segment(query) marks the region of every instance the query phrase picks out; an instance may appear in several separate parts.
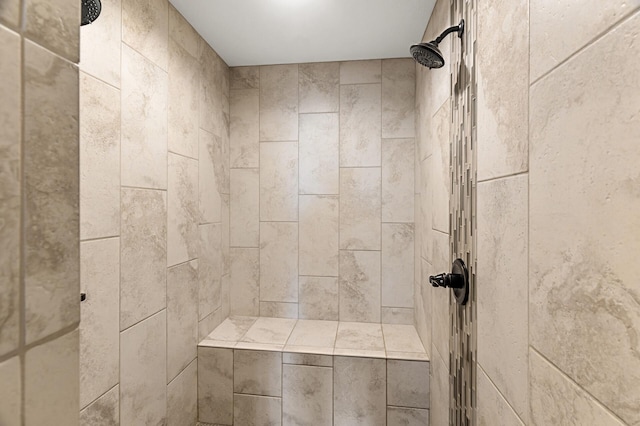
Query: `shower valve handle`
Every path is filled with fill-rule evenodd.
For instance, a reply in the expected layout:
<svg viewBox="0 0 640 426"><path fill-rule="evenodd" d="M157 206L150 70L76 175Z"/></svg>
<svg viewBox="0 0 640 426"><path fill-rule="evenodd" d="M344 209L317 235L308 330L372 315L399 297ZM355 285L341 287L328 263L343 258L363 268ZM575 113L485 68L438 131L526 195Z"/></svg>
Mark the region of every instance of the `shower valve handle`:
<svg viewBox="0 0 640 426"><path fill-rule="evenodd" d="M462 259L456 259L452 265L452 273L443 273L430 276L429 281L433 287L451 288L455 296L457 303L464 306L468 301L469 287L468 271Z"/></svg>
<svg viewBox="0 0 640 426"><path fill-rule="evenodd" d="M452 273L450 274L442 273L437 275L429 277L429 281L433 287L458 288L464 288L464 276L461 274L456 274Z"/></svg>

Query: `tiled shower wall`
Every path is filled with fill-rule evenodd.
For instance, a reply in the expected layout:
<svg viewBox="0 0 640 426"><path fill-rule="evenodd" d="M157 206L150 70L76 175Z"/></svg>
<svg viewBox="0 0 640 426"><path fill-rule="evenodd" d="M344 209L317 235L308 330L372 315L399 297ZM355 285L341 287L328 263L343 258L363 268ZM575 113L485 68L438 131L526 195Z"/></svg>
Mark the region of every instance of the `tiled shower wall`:
<svg viewBox="0 0 640 426"><path fill-rule="evenodd" d="M634 258L640 254L638 237L640 200L637 191L640 126L637 119L640 110L639 49L640 3L621 2L568 5L540 1L512 2L498 0L479 4L477 44L478 115L477 286L478 353L477 416L479 425L508 424L582 424L619 425L640 423L639 344L633 330L640 330L640 290ZM423 205L415 239L423 258L421 279L416 279L416 324L425 345L431 347L431 424L448 425L448 400L433 400L448 393L448 321L441 311L447 305L448 296L428 285L428 274L449 270L446 228L445 206L441 206L448 185L449 113L449 70L417 69L417 144L420 160L417 164L417 205ZM424 39L430 40L450 24L448 0L437 2ZM570 15L577 31L566 32L565 17ZM451 36L441 47L446 56L450 49Z"/></svg>
<svg viewBox="0 0 640 426"><path fill-rule="evenodd" d="M81 286L88 299L81 304L80 351L80 418L83 425L112 424L133 425L151 424L192 425L196 422L197 342L229 315L228 237L229 233L228 127L229 119L229 68L167 1L103 0L102 14L92 25L82 27L80 74L80 188Z"/></svg>
<svg viewBox="0 0 640 426"><path fill-rule="evenodd" d="M78 99L79 3L74 0L54 2L7 0L0 2L0 160L0 425L77 424L78 411L79 283L78 226Z"/></svg>
<svg viewBox="0 0 640 426"><path fill-rule="evenodd" d="M231 182L231 310L233 314L348 321L413 323L414 180L413 176L414 142L415 69L411 59L399 59L231 68L230 178Z"/></svg>

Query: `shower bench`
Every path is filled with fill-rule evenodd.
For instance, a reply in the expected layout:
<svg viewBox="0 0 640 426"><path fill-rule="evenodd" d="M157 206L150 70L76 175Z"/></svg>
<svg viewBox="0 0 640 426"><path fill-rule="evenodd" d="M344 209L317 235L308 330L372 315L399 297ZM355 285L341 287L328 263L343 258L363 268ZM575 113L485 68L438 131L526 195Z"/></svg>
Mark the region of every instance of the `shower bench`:
<svg viewBox="0 0 640 426"><path fill-rule="evenodd" d="M429 392L429 360L413 325L406 325L288 319L264 317L229 317L198 345L198 411L200 424L247 426L293 425L378 426L423 426L428 424Z"/></svg>

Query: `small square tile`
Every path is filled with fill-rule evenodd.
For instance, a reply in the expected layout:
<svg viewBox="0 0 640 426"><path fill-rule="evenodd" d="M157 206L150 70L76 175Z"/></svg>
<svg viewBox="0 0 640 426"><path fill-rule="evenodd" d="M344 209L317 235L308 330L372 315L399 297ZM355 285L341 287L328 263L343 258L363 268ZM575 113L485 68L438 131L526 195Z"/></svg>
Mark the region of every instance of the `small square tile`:
<svg viewBox="0 0 640 426"><path fill-rule="evenodd" d="M235 349L234 352L234 392L247 394L280 397L282 393L282 354L279 352L244 350Z"/></svg>
<svg viewBox="0 0 640 426"><path fill-rule="evenodd" d="M387 360L387 404L394 406L429 409L429 362L411 361Z"/></svg>
<svg viewBox="0 0 640 426"><path fill-rule="evenodd" d="M413 352L424 353L425 350L419 337L413 325L386 324L382 324L386 350L396 352Z"/></svg>
<svg viewBox="0 0 640 426"><path fill-rule="evenodd" d="M335 348L363 350L384 351L384 341L381 324L371 323L340 322L336 339Z"/></svg>
<svg viewBox="0 0 640 426"><path fill-rule="evenodd" d="M299 276L299 317L302 319L325 320L339 320L339 293L338 278L334 277L315 277Z"/></svg>

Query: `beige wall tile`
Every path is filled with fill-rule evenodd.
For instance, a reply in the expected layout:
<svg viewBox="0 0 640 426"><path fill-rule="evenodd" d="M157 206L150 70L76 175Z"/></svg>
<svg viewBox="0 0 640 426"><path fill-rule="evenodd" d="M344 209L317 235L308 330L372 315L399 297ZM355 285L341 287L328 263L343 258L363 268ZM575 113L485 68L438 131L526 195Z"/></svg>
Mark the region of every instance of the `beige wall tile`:
<svg viewBox="0 0 640 426"><path fill-rule="evenodd" d="M412 325L388 324L382 324L382 328L384 337L385 348L387 352L423 353L425 350L415 329Z"/></svg>
<svg viewBox="0 0 640 426"><path fill-rule="evenodd" d="M20 22L21 0L8 0L3 2L0 6L0 23L15 29L19 28Z"/></svg>
<svg viewBox="0 0 640 426"><path fill-rule="evenodd" d="M198 204L198 164L197 160L192 159L171 153L169 153L168 170L168 186L167 197L168 201L167 218L167 263L169 267L198 257L198 223L199 219Z"/></svg>
<svg viewBox="0 0 640 426"><path fill-rule="evenodd" d="M222 202L221 196L224 179L223 172L220 165L223 139L207 131L199 129L199 161L198 165L199 181L199 191L200 219L201 223L206 223L221 222L221 217Z"/></svg>
<svg viewBox="0 0 640 426"><path fill-rule="evenodd" d="M327 320L338 320L339 316L339 293L338 278L334 277L315 277L299 276L299 318L304 319Z"/></svg>
<svg viewBox="0 0 640 426"><path fill-rule="evenodd" d="M338 276L339 218L339 196L330 196L300 195L299 200L300 216L299 228L300 236L299 271L301 275L322 276Z"/></svg>
<svg viewBox="0 0 640 426"><path fill-rule="evenodd" d="M122 424L162 424L166 422L167 382L166 377L167 349L166 326L166 312L164 310L140 322L121 333L120 397L120 420Z"/></svg>
<svg viewBox="0 0 640 426"><path fill-rule="evenodd" d="M282 424L282 399L278 398L259 396L236 394L234 397L234 414L233 423L239 425L250 425L273 426L277 426Z"/></svg>
<svg viewBox="0 0 640 426"><path fill-rule="evenodd" d="M377 84L367 84L365 85L344 85L340 87L340 167L381 166L381 86Z"/></svg>
<svg viewBox="0 0 640 426"><path fill-rule="evenodd" d="M283 388L282 405L283 425L333 426L333 370L330 368L299 365L282 365L283 379Z"/></svg>
<svg viewBox="0 0 640 426"><path fill-rule="evenodd" d="M139 52L155 64L164 70L168 68L168 1L164 0L151 0L147 2L141 2L134 0L122 0L122 39L126 44Z"/></svg>
<svg viewBox="0 0 640 426"><path fill-rule="evenodd" d="M412 426L429 425L429 410L423 409L392 407L387 407L387 426Z"/></svg>
<svg viewBox="0 0 640 426"><path fill-rule="evenodd" d="M427 175L432 184L431 195L432 227L436 230L449 233L449 205L451 180L449 167L450 157L450 142L449 138L450 116L450 107L448 101L443 107L438 110L433 119L433 125L437 127L432 129L433 149L433 154L428 160L428 166Z"/></svg>
<svg viewBox="0 0 640 426"><path fill-rule="evenodd" d="M199 45L201 38L197 32L189 23L172 4L169 4L168 14L169 20L168 27L169 35L169 39L174 41L191 56L196 57L199 55Z"/></svg>
<svg viewBox="0 0 640 426"><path fill-rule="evenodd" d="M439 288L433 288L428 280L429 275L433 275L451 270L449 239L449 235L434 231L432 243L434 255L434 261L433 265L427 264L428 268L423 270L422 284L423 290L426 290L428 295L428 301L431 305L430 312L432 328L432 342L442 356L447 356L441 354L448 354L450 350L450 301L452 297L450 290Z"/></svg>
<svg viewBox="0 0 640 426"><path fill-rule="evenodd" d="M20 357L15 356L0 363L0 381L3 385L0 389L0 419L8 425L17 425L21 424L21 397L22 393Z"/></svg>
<svg viewBox="0 0 640 426"><path fill-rule="evenodd" d="M334 425L339 426L347 426L377 424L385 424L386 410L386 375L385 360L381 359L346 357L334 357Z"/></svg>
<svg viewBox="0 0 640 426"><path fill-rule="evenodd" d="M340 321L379 322L381 317L380 302L380 270L381 266L380 251L350 251L340 250Z"/></svg>
<svg viewBox="0 0 640 426"><path fill-rule="evenodd" d="M328 62L326 63L311 63L299 65L299 113L338 112L339 106L340 63L335 62Z"/></svg>
<svg viewBox="0 0 640 426"><path fill-rule="evenodd" d="M637 191L640 127L632 119L640 108L640 99L630 87L638 87L637 68L640 64L640 45L634 42L640 22L640 13L632 17L531 88L530 147L530 242L529 287L531 344L560 369L625 421L632 424L640 420L637 402L640 397L640 360L637 356L640 344L632 330L640 329L640 283L637 278L636 256L640 251L640 241L632 230L640 229L640 198ZM613 69L608 65L625 57L625 66Z"/></svg>
<svg viewBox="0 0 640 426"><path fill-rule="evenodd" d="M242 350L234 350L234 392L248 394L280 397L282 394L282 353L277 352Z"/></svg>
<svg viewBox="0 0 640 426"><path fill-rule="evenodd" d="M449 425L449 400L449 375L448 364L444 362L437 352L434 351L430 364L431 371L430 382L430 424L434 426L444 426Z"/></svg>
<svg viewBox="0 0 640 426"><path fill-rule="evenodd" d="M414 408L429 408L429 363L425 362L411 361L387 360L387 366L386 370L387 378L387 405Z"/></svg>
<svg viewBox="0 0 640 426"><path fill-rule="evenodd" d="M295 141L286 143L260 143L260 221L298 221L298 145Z"/></svg>
<svg viewBox="0 0 640 426"><path fill-rule="evenodd" d="M38 0L24 0L26 16L26 27L23 34L31 40L74 63L78 63L79 57L80 13L80 4L72 0L56 0L52 1Z"/></svg>
<svg viewBox="0 0 640 426"><path fill-rule="evenodd" d="M298 224L294 222L261 222L260 227L260 301L298 302Z"/></svg>
<svg viewBox="0 0 640 426"><path fill-rule="evenodd" d="M218 55L203 39L199 44L200 80L200 127L218 136L222 137L227 134L229 127L229 69L222 59Z"/></svg>
<svg viewBox="0 0 640 426"><path fill-rule="evenodd" d="M168 269L167 278L167 383L171 381L197 357L198 329L198 261L194 260Z"/></svg>
<svg viewBox="0 0 640 426"><path fill-rule="evenodd" d="M80 102L79 107L81 112L79 125L80 139L80 239L90 239L120 235L120 91L82 72L80 72Z"/></svg>
<svg viewBox="0 0 640 426"><path fill-rule="evenodd" d="M260 80L260 68L256 66L247 66L245 67L235 67L230 69L230 89L258 89Z"/></svg>
<svg viewBox="0 0 640 426"><path fill-rule="evenodd" d="M259 258L259 249L255 248L231 248L231 315L251 315L256 316L260 314L259 297L260 267Z"/></svg>
<svg viewBox="0 0 640 426"><path fill-rule="evenodd" d="M276 302L272 302L260 301L260 316L264 316L271 317L293 319L298 318L298 303Z"/></svg>
<svg viewBox="0 0 640 426"><path fill-rule="evenodd" d="M198 419L198 409L197 404L198 400L197 373L197 360L194 359L173 381L168 384L167 389L167 426L191 426L195 425Z"/></svg>
<svg viewBox="0 0 640 426"><path fill-rule="evenodd" d="M380 83L381 83L381 60L366 60L364 61L348 61L340 63L340 84Z"/></svg>
<svg viewBox="0 0 640 426"><path fill-rule="evenodd" d="M78 301L79 277L79 214L78 117L79 101L77 68L46 50L28 41L24 44L24 133L23 150L24 197L25 203L23 207L25 305L26 343L30 343L78 322L80 318Z"/></svg>
<svg viewBox="0 0 640 426"><path fill-rule="evenodd" d="M230 162L231 166L236 168L259 167L259 89L245 89L243 90L231 90L230 95Z"/></svg>
<svg viewBox="0 0 640 426"><path fill-rule="evenodd" d="M415 61L411 58L401 59L387 59L382 61L382 138L414 138L415 117L414 113L415 105L415 80L416 66Z"/></svg>
<svg viewBox="0 0 640 426"><path fill-rule="evenodd" d="M561 424L569 424L573 425L588 424L607 426L611 425L620 426L624 424L603 407L596 399L579 387L568 377L539 355L536 351L532 350L529 357L531 406L530 419L530 424L534 425Z"/></svg>
<svg viewBox="0 0 640 426"><path fill-rule="evenodd" d="M0 279L3 284L0 288L0 348L0 355L18 348L19 340L19 280L20 258L21 177L20 163L21 159L21 75L20 66L21 56L19 36L0 27L0 55L3 59L0 63L0 97L4 100L0 105L0 221L4 224L0 229L0 250L3 254L0 258ZM0 21L11 20L14 5L10 2L4 2L0 7Z"/></svg>
<svg viewBox="0 0 640 426"><path fill-rule="evenodd" d="M338 194L339 186L339 115L335 113L327 113L325 114L302 114L298 117L300 121L299 138L299 193L304 194Z"/></svg>
<svg viewBox="0 0 640 426"><path fill-rule="evenodd" d="M299 353L293 353L283 352L283 364L289 364L302 365L324 367L333 367L333 356Z"/></svg>
<svg viewBox="0 0 640 426"><path fill-rule="evenodd" d="M82 242L80 247L81 259L80 277L82 292L87 293L87 299L80 304L81 311L80 336L80 407L84 407L117 384L119 380L119 304L120 300L119 295L120 242L118 238Z"/></svg>
<svg viewBox="0 0 640 426"><path fill-rule="evenodd" d="M494 385L481 368L479 368L477 378L477 421L480 426L491 426L497 423L507 426L524 426L524 424L510 405L505 398ZM524 372L528 372L528 368Z"/></svg>
<svg viewBox="0 0 640 426"><path fill-rule="evenodd" d="M414 159L415 143L414 139L382 139L382 222L414 222Z"/></svg>
<svg viewBox="0 0 640 426"><path fill-rule="evenodd" d="M119 426L120 424L119 418L120 414L119 399L119 385L116 385L85 408L80 411L79 420L79 426L92 426L96 425L109 426Z"/></svg>
<svg viewBox="0 0 640 426"><path fill-rule="evenodd" d="M199 346L198 351L198 420L203 422L232 425L234 408L233 381L233 349L204 348Z"/></svg>
<svg viewBox="0 0 640 426"><path fill-rule="evenodd" d="M383 306L409 308L413 306L413 285L414 281L413 272L413 268L407 268L414 261L414 227L412 223L402 224L394 224L382 223L382 298L381 302Z"/></svg>
<svg viewBox="0 0 640 426"><path fill-rule="evenodd" d="M291 65L260 66L260 141L292 141L298 139L298 64Z"/></svg>
<svg viewBox="0 0 640 426"><path fill-rule="evenodd" d="M259 169L231 169L231 184L230 209L230 243L232 247L258 247L260 234L259 229Z"/></svg>
<svg viewBox="0 0 640 426"><path fill-rule="evenodd" d="M287 345L298 346L333 348L335 343L338 325L337 321L303 320L299 320L293 330L287 341Z"/></svg>
<svg viewBox="0 0 640 426"><path fill-rule="evenodd" d="M208 224L206 225L200 225L200 253L198 261L198 269L199 319L201 320L211 313L215 311L220 307L222 302L221 284L221 224Z"/></svg>
<svg viewBox="0 0 640 426"><path fill-rule="evenodd" d="M518 176L477 184L477 257L476 284L484 290L477 293L477 357L483 369L521 417L526 415L527 399L528 305L527 301L528 283L528 185L528 175Z"/></svg>
<svg viewBox="0 0 640 426"><path fill-rule="evenodd" d="M384 305L381 309L381 322L389 324L397 324L414 325L414 308L404 308L384 307ZM413 292L413 285L412 290Z"/></svg>
<svg viewBox="0 0 640 426"><path fill-rule="evenodd" d="M121 105L122 128L121 151L122 185L148 188L167 189L167 116L168 82L167 73L132 49L123 44L122 53L122 82Z"/></svg>
<svg viewBox="0 0 640 426"><path fill-rule="evenodd" d="M277 344L284 345L288 339L296 323L296 320L289 319L261 317L257 319L242 339L243 342L249 342L273 344Z"/></svg>
<svg viewBox="0 0 640 426"><path fill-rule="evenodd" d="M121 0L102 0L102 7L99 18L90 25L82 26L80 30L80 69L84 72L97 78L119 89L121 78L121 57L122 13Z"/></svg>
<svg viewBox="0 0 640 426"><path fill-rule="evenodd" d="M349 168L341 170L340 181L340 249L352 249L379 250L381 246L381 227L380 223L381 217L381 176L379 168Z"/></svg>
<svg viewBox="0 0 640 426"><path fill-rule="evenodd" d="M24 375L24 403L27 408L24 413L24 424L28 426L47 424L73 425L78 423L79 407L78 403L79 385L79 333L77 329L65 335L42 345L36 346L27 351L25 358Z"/></svg>
<svg viewBox="0 0 640 426"><path fill-rule="evenodd" d="M203 319L199 321L198 326L198 342L204 339L218 326L229 316L224 313L224 311L222 308L220 308L208 315Z"/></svg>
<svg viewBox="0 0 640 426"><path fill-rule="evenodd" d="M122 212L120 304L120 329L123 330L166 307L166 194L162 191L122 188Z"/></svg>

